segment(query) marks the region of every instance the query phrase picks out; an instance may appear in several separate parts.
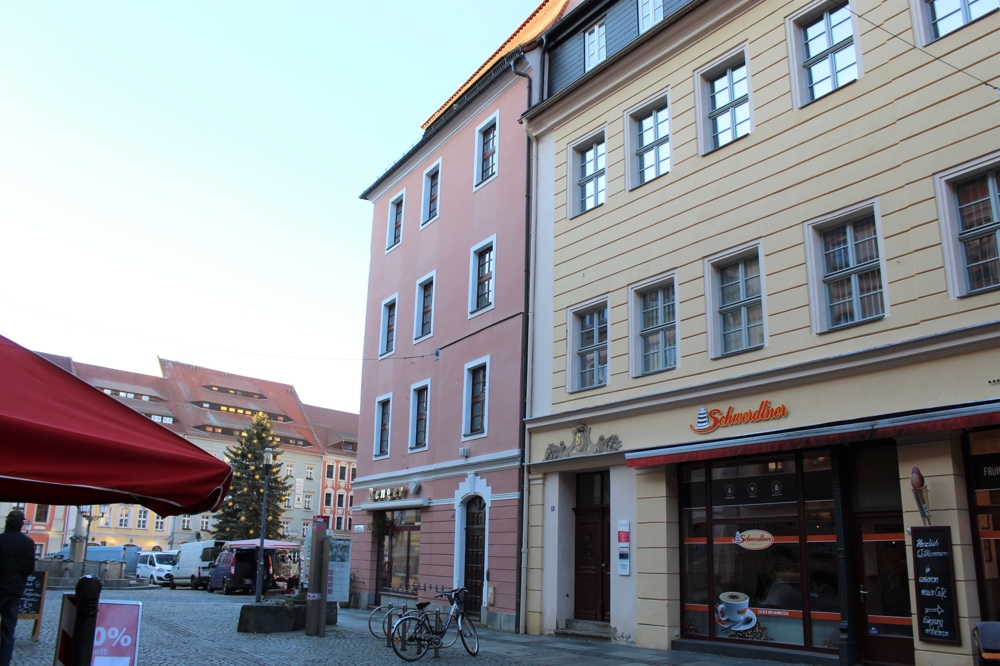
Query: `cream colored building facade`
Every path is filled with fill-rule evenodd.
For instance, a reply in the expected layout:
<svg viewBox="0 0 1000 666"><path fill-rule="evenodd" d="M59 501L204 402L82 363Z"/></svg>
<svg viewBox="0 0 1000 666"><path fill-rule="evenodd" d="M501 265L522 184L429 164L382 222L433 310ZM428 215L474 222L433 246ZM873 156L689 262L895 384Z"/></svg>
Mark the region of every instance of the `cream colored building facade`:
<svg viewBox="0 0 1000 666"><path fill-rule="evenodd" d="M1000 102L996 91L888 35L888 30L981 79L1000 82L1000 12L961 5L959 18L943 19L944 5L896 0L826 3L803 0L709 0L672 9L644 0L630 4L583 2L547 35L550 89L523 120L535 146L530 390L529 394L524 628L530 633L607 630L613 640L645 647L695 649L764 659L794 656L816 663L972 664L971 630L980 619L996 620L999 495L989 478L1000 444L1000 270L996 250L999 223ZM910 482L916 467L926 484L931 525L950 529L951 601L935 616L924 610L913 539L924 524ZM608 49L568 84L558 78L568 50L606 32ZM635 39L611 55L612 23L627 9L639 21ZM837 73L823 80L823 61Z"/></svg>

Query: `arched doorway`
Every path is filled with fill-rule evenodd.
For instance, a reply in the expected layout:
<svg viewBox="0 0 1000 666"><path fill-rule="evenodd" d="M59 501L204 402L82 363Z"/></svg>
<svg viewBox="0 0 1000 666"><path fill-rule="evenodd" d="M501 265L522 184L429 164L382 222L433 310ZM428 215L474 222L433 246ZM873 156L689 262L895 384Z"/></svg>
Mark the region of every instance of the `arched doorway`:
<svg viewBox="0 0 1000 666"><path fill-rule="evenodd" d="M486 526L486 504L481 496L473 496L465 505L466 516L465 527L465 559L464 586L467 591L464 610L471 619L479 621L480 617L483 598Z"/></svg>

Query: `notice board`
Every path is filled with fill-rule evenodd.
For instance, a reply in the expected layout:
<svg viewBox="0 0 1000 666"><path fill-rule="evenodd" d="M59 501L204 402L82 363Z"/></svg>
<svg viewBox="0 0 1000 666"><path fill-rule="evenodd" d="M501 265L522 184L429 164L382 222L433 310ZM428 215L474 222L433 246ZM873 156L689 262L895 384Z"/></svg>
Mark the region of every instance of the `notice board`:
<svg viewBox="0 0 1000 666"><path fill-rule="evenodd" d="M39 572L28 576L24 592L19 600L18 615L19 620L34 620L32 635L34 642L39 640L42 616L44 605L44 597L47 586L48 572Z"/></svg>
<svg viewBox="0 0 1000 666"><path fill-rule="evenodd" d="M914 579L918 636L920 641L961 645L955 594L953 555L949 526L911 527L914 563Z"/></svg>

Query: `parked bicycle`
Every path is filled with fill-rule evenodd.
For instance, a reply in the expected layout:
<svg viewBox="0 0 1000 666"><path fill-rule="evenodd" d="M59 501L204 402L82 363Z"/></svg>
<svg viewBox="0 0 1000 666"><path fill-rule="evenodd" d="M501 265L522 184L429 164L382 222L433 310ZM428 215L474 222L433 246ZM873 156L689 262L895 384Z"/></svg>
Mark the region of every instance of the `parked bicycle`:
<svg viewBox="0 0 1000 666"><path fill-rule="evenodd" d="M468 653L473 656L478 655L479 645L478 635L474 625L467 617L463 609L466 592L465 588L460 587L437 595L435 598L445 598L452 605L445 625L439 629L434 627L430 614L425 611L430 602L417 603L417 608L420 612L419 616L405 615L395 623L391 631L392 645L394 652L402 659L408 661L416 661L425 655L429 648L446 647L454 644L454 639L449 643L445 643L445 638L454 621L458 629L457 635L462 641Z"/></svg>
<svg viewBox="0 0 1000 666"><path fill-rule="evenodd" d="M394 606L390 604L380 606L374 609L369 617L368 623L368 627L373 636L384 641L391 630L395 621L406 615L418 613L414 609L407 610L405 606Z"/></svg>

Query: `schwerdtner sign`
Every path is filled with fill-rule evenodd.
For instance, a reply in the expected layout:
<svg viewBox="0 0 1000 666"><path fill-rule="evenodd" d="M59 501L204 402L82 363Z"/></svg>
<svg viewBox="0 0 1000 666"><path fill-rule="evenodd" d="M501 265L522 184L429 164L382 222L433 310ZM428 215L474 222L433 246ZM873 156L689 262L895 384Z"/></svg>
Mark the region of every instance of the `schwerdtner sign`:
<svg viewBox="0 0 1000 666"><path fill-rule="evenodd" d="M757 408L743 411L736 411L732 405L724 411L718 408L708 410L704 407L700 407L696 424L689 426L697 434L708 434L722 427L780 419L788 416L789 410L784 404L772 407L769 400L763 400Z"/></svg>

